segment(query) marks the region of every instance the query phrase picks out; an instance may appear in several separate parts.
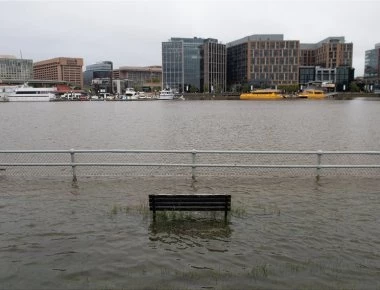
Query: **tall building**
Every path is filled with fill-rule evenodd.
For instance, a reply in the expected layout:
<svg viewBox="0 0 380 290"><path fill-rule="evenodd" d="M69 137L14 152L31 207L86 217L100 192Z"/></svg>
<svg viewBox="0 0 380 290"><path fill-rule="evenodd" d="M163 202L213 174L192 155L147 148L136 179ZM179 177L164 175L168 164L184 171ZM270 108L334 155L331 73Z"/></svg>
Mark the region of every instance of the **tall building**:
<svg viewBox="0 0 380 290"><path fill-rule="evenodd" d="M364 77L366 80L378 84L380 83L380 43L379 43L377 44L376 44L374 49L369 50L365 51L365 60Z"/></svg>
<svg viewBox="0 0 380 290"><path fill-rule="evenodd" d="M162 43L162 88L169 87L180 92L195 91L214 90L218 89L225 90L226 70L226 50L225 45L219 44L217 40L210 38L206 39L194 37L195 38L172 38L168 41Z"/></svg>
<svg viewBox="0 0 380 290"><path fill-rule="evenodd" d="M237 85L241 85L248 84L255 87L268 87L283 84L297 84L299 71L299 40L284 40L283 34L271 34L269 35L251 35L227 44L227 82L230 87Z"/></svg>
<svg viewBox="0 0 380 290"><path fill-rule="evenodd" d="M50 80L63 81L67 82L70 86L74 86L83 89L83 75L82 71L83 63L83 58L77 58L59 57L57 58L41 61L34 63L33 67L33 71L34 79L45 80Z"/></svg>
<svg viewBox="0 0 380 290"><path fill-rule="evenodd" d="M226 91L227 77L227 54L226 45L218 43L216 41L208 39L205 42L201 51L202 60L201 63L201 80L200 87L202 91L207 92L222 92Z"/></svg>
<svg viewBox="0 0 380 290"><path fill-rule="evenodd" d="M319 66L325 68L334 68L342 66L352 67L353 43L346 43L344 37L329 37L319 42L314 44L300 44L300 66Z"/></svg>
<svg viewBox="0 0 380 290"><path fill-rule="evenodd" d="M0 81L4 82L5 81L17 80L25 82L33 78L33 61L29 59L18 59L14 56L8 55L0 55Z"/></svg>

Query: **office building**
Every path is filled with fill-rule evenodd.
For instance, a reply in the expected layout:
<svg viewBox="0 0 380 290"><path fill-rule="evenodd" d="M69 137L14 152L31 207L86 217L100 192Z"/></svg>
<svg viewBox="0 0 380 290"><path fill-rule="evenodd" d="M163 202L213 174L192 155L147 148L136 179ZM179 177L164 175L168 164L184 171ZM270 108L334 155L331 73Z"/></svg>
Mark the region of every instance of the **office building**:
<svg viewBox="0 0 380 290"><path fill-rule="evenodd" d="M227 44L227 82L229 87L233 89L233 87L247 85L251 87L272 87L282 84L297 84L299 80L299 49L300 45L298 40L284 40L283 34L271 34L267 35L251 35Z"/></svg>
<svg viewBox="0 0 380 290"><path fill-rule="evenodd" d="M83 88L83 75L82 71L83 63L83 58L77 58L60 57L51 59L40 61L33 64L33 73L34 79L44 80L65 81L69 86L74 87L81 89Z"/></svg>
<svg viewBox="0 0 380 290"><path fill-rule="evenodd" d="M353 43L346 43L344 37L329 37L319 42L314 44L310 44L300 43L300 66L319 66L325 68L334 68L343 66L352 67Z"/></svg>
<svg viewBox="0 0 380 290"><path fill-rule="evenodd" d="M349 84L354 80L354 70L352 67L353 43L346 43L344 37L329 37L317 43L312 44L300 43L300 75L299 82L301 86L305 86L311 82L318 82L327 87L339 91L343 91L348 90Z"/></svg>
<svg viewBox="0 0 380 290"><path fill-rule="evenodd" d="M377 44L376 44L374 49L369 50L365 51L365 59L364 78L365 80L370 83L380 84L380 43L379 43Z"/></svg>
<svg viewBox="0 0 380 290"><path fill-rule="evenodd" d="M203 92L209 92L213 93L216 92L220 93L226 91L227 77L227 54L226 45L218 43L216 40L209 39L204 42L203 47L201 51L201 80L200 87Z"/></svg>
<svg viewBox="0 0 380 290"><path fill-rule="evenodd" d="M33 78L33 61L29 59L18 59L14 56L8 55L0 55L0 82L10 82L14 81L25 82Z"/></svg>
<svg viewBox="0 0 380 290"><path fill-rule="evenodd" d="M142 90L147 89L153 87L160 87L162 83L162 66L148 66L144 67L128 66L123 66L114 71L115 78L122 80L126 83L128 87L136 88L134 90Z"/></svg>
<svg viewBox="0 0 380 290"><path fill-rule="evenodd" d="M86 66L86 69L83 74L84 78L84 85L91 88L95 94L102 93L112 93L113 68L113 63L110 61L103 61L97 63Z"/></svg>
<svg viewBox="0 0 380 290"><path fill-rule="evenodd" d="M321 87L331 91L348 91L350 83L354 80L354 69L350 67L346 66L342 66L334 68L325 68L317 66L300 66L299 71L299 84L301 89L305 88L311 84L319 84Z"/></svg>
<svg viewBox="0 0 380 290"><path fill-rule="evenodd" d="M168 87L179 92L200 92L219 89L218 90L224 91L226 87L225 81L226 79L226 50L225 45L221 44L215 39L210 38L206 39L194 37L195 38L172 38L168 41L162 43L162 88Z"/></svg>

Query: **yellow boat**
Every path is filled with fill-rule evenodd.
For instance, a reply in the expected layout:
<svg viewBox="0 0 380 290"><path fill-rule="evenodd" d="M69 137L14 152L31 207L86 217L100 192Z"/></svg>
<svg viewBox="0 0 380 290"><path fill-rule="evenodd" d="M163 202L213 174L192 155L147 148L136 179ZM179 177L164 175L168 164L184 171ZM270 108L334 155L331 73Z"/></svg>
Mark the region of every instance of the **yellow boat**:
<svg viewBox="0 0 380 290"><path fill-rule="evenodd" d="M267 89L264 89L260 90L256 90L248 93L244 93L240 95L240 100L256 100L277 99L282 99L286 97L280 92L282 91L279 90Z"/></svg>
<svg viewBox="0 0 380 290"><path fill-rule="evenodd" d="M327 96L323 90L313 89L306 89L299 94L298 95L299 98L318 99L326 98Z"/></svg>

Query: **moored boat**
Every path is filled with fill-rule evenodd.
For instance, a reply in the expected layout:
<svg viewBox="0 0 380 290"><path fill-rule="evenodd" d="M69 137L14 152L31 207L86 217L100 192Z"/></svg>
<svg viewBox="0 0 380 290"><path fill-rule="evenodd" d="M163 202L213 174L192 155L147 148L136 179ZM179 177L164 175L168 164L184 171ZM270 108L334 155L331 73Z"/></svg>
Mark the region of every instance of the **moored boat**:
<svg viewBox="0 0 380 290"><path fill-rule="evenodd" d="M175 95L173 91L169 89L165 89L161 91L160 92L158 99L161 100L173 100Z"/></svg>
<svg viewBox="0 0 380 290"><path fill-rule="evenodd" d="M125 96L124 94L126 100L136 100L138 99L138 95L136 91L132 88L127 88L125 92Z"/></svg>
<svg viewBox="0 0 380 290"><path fill-rule="evenodd" d="M300 98L317 99L322 99L327 97L327 96L323 90L315 89L306 89L299 93L298 96Z"/></svg>
<svg viewBox="0 0 380 290"><path fill-rule="evenodd" d="M286 97L281 93L281 91L280 90L268 89L262 89L260 90L255 90L248 93L244 93L240 95L240 100L257 100L282 99Z"/></svg>
<svg viewBox="0 0 380 290"><path fill-rule="evenodd" d="M11 93L7 96L9 102L24 101L52 101L56 99L56 96L57 92L56 88L39 88L29 87L24 85L24 86L15 89L15 91Z"/></svg>
<svg viewBox="0 0 380 290"><path fill-rule="evenodd" d="M18 86L9 86L5 85L7 86L0 86L0 102L5 102L9 101L8 96L10 94L14 93Z"/></svg>

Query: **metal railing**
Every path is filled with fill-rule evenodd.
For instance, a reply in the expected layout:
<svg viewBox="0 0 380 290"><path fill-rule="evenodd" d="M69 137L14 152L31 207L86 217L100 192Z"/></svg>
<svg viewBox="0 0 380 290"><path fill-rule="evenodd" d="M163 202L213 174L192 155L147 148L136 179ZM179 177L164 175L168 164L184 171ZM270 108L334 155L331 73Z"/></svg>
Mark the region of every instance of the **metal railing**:
<svg viewBox="0 0 380 290"><path fill-rule="evenodd" d="M277 176L286 174L293 176L299 174L314 175L318 177L322 174L355 174L359 173L380 175L380 151L251 151L193 150L72 150L0 150L0 175L36 175L43 176L70 175L75 182L79 176L96 176L100 175L113 176L118 175L147 176L168 175L173 176L184 175L191 176L194 180L197 176L230 175L272 175Z"/></svg>

